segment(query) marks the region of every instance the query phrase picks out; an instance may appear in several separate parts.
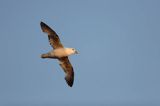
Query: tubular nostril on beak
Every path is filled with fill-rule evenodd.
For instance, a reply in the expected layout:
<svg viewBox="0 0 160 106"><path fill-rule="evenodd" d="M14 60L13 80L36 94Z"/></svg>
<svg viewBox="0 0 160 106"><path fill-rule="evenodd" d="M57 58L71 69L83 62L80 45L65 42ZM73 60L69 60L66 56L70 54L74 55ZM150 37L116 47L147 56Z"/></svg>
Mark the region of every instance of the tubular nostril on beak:
<svg viewBox="0 0 160 106"><path fill-rule="evenodd" d="M75 54L79 54L78 51L75 51Z"/></svg>

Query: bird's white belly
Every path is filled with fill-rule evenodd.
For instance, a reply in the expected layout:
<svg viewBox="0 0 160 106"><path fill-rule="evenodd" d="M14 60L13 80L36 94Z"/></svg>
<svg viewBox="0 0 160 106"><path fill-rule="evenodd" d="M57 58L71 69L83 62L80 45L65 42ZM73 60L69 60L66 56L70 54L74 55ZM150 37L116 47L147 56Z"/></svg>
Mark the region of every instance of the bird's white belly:
<svg viewBox="0 0 160 106"><path fill-rule="evenodd" d="M59 48L61 49L55 49L53 52L53 53L55 57L60 57L58 58L63 57L69 56L68 55L68 54L64 48Z"/></svg>

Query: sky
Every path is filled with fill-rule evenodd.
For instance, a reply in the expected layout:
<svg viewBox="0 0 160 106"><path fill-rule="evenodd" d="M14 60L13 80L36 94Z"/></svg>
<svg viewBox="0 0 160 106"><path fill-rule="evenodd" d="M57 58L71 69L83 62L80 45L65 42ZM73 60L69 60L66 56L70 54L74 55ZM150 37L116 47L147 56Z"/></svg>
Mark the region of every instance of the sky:
<svg viewBox="0 0 160 106"><path fill-rule="evenodd" d="M0 55L0 106L51 106L55 105L60 106L80 106L84 105L89 106L89 104L93 106L159 106L160 104L160 23L160 0L33 0L0 0L0 46L1 50ZM69 57L74 68L75 76L74 84L72 88L67 85L64 79L64 73L59 65L57 60L47 59L41 59L40 55L49 51L52 49L48 41L47 35L42 32L39 24L42 20L56 31L65 47L71 47L75 48L79 51L79 55L73 55Z"/></svg>

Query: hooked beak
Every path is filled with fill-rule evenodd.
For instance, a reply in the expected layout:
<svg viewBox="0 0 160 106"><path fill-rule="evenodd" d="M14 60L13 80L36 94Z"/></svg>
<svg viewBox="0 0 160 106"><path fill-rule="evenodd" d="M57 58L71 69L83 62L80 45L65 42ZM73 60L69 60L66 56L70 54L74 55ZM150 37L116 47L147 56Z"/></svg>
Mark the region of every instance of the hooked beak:
<svg viewBox="0 0 160 106"><path fill-rule="evenodd" d="M75 51L75 54L79 54L78 51Z"/></svg>

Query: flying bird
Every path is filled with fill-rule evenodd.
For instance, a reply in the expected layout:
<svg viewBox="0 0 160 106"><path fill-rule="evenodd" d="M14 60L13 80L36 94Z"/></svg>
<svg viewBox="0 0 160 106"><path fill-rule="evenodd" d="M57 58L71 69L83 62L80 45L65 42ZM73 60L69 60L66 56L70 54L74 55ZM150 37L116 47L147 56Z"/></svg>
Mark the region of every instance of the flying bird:
<svg viewBox="0 0 160 106"><path fill-rule="evenodd" d="M40 24L42 31L48 34L48 38L51 46L52 46L53 50L52 50L49 52L41 55L41 58L46 58L57 59L59 60L59 64L64 71L65 73L65 79L68 85L71 87L73 86L74 78L74 71L72 66L69 60L68 56L72 55L73 54L78 54L77 50L73 48L65 48L62 44L59 38L59 37L54 30L49 27L48 25L43 22L40 23Z"/></svg>

